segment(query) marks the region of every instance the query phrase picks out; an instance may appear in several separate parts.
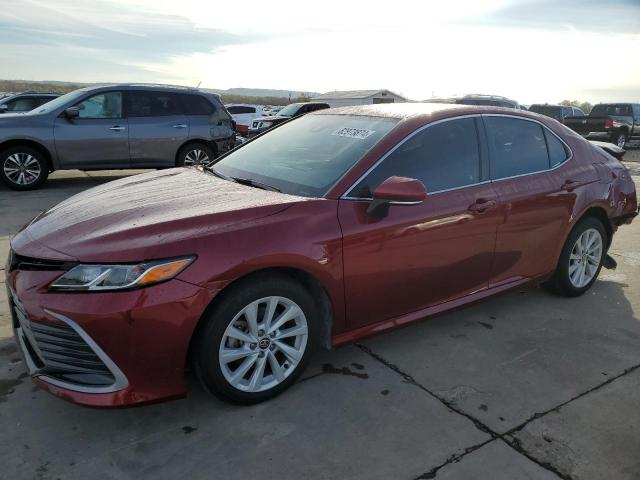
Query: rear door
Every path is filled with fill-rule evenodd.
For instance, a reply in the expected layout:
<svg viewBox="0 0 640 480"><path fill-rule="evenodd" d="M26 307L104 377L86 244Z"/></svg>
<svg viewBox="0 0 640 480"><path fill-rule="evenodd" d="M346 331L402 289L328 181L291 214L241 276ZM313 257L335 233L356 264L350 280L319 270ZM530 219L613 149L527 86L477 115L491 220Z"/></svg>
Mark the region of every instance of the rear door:
<svg viewBox="0 0 640 480"><path fill-rule="evenodd" d="M215 104L203 95L195 94L179 94L186 114L189 127L189 136L191 139L202 140L209 142L213 140L220 143L223 139L231 139L234 135L232 120L221 104ZM217 144L217 148L221 146Z"/></svg>
<svg viewBox="0 0 640 480"><path fill-rule="evenodd" d="M131 163L131 168L174 166L178 149L185 141L189 134L189 127L187 117L183 112L177 93L162 91L138 90L125 91L126 109L129 120L129 140Z"/></svg>
<svg viewBox="0 0 640 480"><path fill-rule="evenodd" d="M466 117L435 123L417 132L385 157L340 200L338 213L343 235L344 276L349 326L355 328L400 316L479 291L487 288L488 278L493 256L498 216L496 205L497 196L488 182L488 170L478 143L478 118ZM370 203L371 193L381 182L393 175L417 178L424 183L429 193L425 201L418 204L392 205L386 217L381 219L373 218L365 212Z"/></svg>
<svg viewBox="0 0 640 480"><path fill-rule="evenodd" d="M128 123L123 114L123 93L119 91L109 91L98 93L82 100L73 106L79 107L79 117L67 120L63 112L54 122L54 136L57 155L62 168L94 169L113 168L126 168L130 166L129 151L129 138Z"/></svg>
<svg viewBox="0 0 640 480"><path fill-rule="evenodd" d="M490 287L534 277L553 270L557 248L561 244L566 227L569 223L576 195L562 185L572 181L578 186L581 171L575 170L575 162L567 162L571 151L558 137L540 123L525 118L500 115L483 115L490 155L492 184L500 202L500 223L498 227L495 254L490 276Z"/></svg>

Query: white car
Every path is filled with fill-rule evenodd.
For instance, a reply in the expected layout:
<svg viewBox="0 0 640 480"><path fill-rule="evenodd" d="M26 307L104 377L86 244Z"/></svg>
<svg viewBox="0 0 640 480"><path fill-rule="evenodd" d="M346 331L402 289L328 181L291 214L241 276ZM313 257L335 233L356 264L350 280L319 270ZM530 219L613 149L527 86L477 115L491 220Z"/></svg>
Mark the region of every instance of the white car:
<svg viewBox="0 0 640 480"><path fill-rule="evenodd" d="M248 129L254 119L265 115L264 107L260 105L246 104L230 104L225 107L236 123L236 131L242 135L246 135L248 133Z"/></svg>

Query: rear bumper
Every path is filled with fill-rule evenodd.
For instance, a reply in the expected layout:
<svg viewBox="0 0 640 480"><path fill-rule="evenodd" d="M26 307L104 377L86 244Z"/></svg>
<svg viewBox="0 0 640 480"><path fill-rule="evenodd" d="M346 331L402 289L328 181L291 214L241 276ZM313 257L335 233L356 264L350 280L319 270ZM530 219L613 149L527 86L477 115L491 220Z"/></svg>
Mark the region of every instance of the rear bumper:
<svg viewBox="0 0 640 480"><path fill-rule="evenodd" d="M16 341L19 346L30 375L39 386L55 395L72 402L95 407L120 407L177 398L185 395L184 373L191 336L200 317L213 295L205 289L177 280L139 290L105 293L53 293L45 290L53 273L56 277L60 272L14 271L7 276L7 287Z"/></svg>

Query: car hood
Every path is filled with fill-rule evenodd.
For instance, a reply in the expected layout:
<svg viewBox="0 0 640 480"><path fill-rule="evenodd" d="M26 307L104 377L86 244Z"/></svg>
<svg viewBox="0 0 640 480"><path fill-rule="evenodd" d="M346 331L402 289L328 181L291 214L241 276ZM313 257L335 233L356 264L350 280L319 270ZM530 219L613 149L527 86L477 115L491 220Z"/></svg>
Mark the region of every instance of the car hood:
<svg viewBox="0 0 640 480"><path fill-rule="evenodd" d="M128 177L87 190L66 200L37 217L11 240L12 247L19 255L56 260L76 260L86 262L130 262L192 254L203 244L204 238L220 231L228 231L248 222L275 214L294 204L309 199L259 189L224 180L193 168L177 168Z"/></svg>

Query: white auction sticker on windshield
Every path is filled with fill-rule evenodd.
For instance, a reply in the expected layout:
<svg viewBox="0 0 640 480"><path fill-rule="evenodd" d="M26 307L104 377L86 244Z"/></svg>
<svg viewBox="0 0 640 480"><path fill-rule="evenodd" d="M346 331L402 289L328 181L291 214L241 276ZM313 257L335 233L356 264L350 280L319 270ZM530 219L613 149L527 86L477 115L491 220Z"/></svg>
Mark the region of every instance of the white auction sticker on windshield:
<svg viewBox="0 0 640 480"><path fill-rule="evenodd" d="M331 134L333 135L358 139L364 139L376 132L375 131L366 129L344 127L338 129Z"/></svg>

